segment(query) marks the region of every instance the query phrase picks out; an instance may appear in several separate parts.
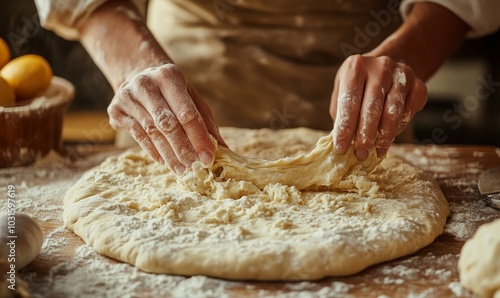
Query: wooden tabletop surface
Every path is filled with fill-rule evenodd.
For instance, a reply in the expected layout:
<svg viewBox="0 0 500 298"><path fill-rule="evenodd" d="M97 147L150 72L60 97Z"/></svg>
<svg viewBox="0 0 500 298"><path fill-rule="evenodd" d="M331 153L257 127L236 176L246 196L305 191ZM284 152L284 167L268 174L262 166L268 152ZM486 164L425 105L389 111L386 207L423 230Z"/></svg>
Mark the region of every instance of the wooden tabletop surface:
<svg viewBox="0 0 500 298"><path fill-rule="evenodd" d="M411 255L371 267L353 276L328 278L315 282L235 282L209 278L203 279L204 288L192 292L188 285L189 278L178 277L161 292L164 297L190 297L219 297L223 293L230 297L273 297L277 296L292 297L474 297L471 293L460 287L457 266L460 250L466 239L470 238L479 225L500 218L500 212L484 205L477 188L477 178L484 170L500 166L500 148L476 146L438 146L394 145L391 150L416 166L433 174L450 204L451 212L445 232L430 245ZM79 266L72 266L76 255L86 246L80 238L62 227L62 198L65 192L85 171L101 162L104 157L119 152L111 146L79 146L70 149L70 155L77 158L77 163L53 156L31 168L0 169L0 187L5 190L7 185L15 185L17 190L17 211L31 214L41 223L45 237L45 242L39 257L18 275L27 281L35 297L88 297L91 293L96 297L108 290L106 297L147 297L159 292L147 288L158 275L144 273L104 257L91 255L100 264L105 263L108 271L122 265L124 274L119 284L108 285L106 275L117 273L97 272L102 280L97 282L89 278L78 278L72 273L85 274L80 266L91 266L88 261ZM131 281L143 283L127 293L120 293L119 288L127 289ZM0 202L0 207L5 208L5 202ZM173 289L182 285L183 289ZM213 292L210 287L218 288ZM71 278L75 278L73 286ZM98 286L105 290L99 291Z"/></svg>

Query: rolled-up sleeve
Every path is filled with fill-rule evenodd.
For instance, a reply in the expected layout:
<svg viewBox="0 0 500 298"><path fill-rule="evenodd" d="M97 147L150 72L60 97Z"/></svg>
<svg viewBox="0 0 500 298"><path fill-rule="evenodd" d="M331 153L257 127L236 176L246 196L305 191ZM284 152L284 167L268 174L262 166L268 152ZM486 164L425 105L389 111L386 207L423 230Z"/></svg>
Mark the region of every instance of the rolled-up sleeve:
<svg viewBox="0 0 500 298"><path fill-rule="evenodd" d="M85 20L94 10L110 0L35 0L41 24L45 28L54 32L65 39L74 40L79 38L78 30L76 28L78 24ZM128 0L134 3L142 14L144 14L147 0Z"/></svg>
<svg viewBox="0 0 500 298"><path fill-rule="evenodd" d="M459 17L471 27L471 30L467 33L467 37L471 38L475 38L491 34L500 28L500 1L496 0L417 0L403 0L400 9L404 19L410 12L413 5L419 2L431 2L443 6L451 11Z"/></svg>

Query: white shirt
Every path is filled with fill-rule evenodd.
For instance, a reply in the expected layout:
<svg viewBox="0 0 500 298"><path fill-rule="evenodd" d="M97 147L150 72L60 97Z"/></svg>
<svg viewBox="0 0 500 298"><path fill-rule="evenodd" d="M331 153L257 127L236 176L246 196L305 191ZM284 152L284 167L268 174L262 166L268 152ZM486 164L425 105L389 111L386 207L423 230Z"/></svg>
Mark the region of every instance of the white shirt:
<svg viewBox="0 0 500 298"><path fill-rule="evenodd" d="M484 36L494 32L500 28L500 1L482 0L403 0L400 9L404 19L409 14L412 5L418 2L432 2L444 6L465 21L471 28L467 35L472 38ZM38 10L42 26L57 33L59 35L67 39L78 39L78 32L74 29L76 25L87 17L96 9L108 0L35 0ZM142 13L144 12L147 0L132 0Z"/></svg>

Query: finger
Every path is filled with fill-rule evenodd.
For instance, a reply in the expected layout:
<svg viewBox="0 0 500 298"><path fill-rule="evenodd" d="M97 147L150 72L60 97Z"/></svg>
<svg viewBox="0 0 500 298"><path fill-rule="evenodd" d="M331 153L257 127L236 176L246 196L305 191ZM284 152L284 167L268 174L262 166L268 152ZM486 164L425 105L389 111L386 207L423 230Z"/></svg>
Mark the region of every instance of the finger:
<svg viewBox="0 0 500 298"><path fill-rule="evenodd" d="M171 143L174 148L185 148L184 150L194 150L202 163L207 165L213 162L214 156L214 147L211 140L205 123L188 91L188 87L185 80L180 80L183 76L179 69L174 66L164 67L157 69L161 78L159 87L162 94L166 100L172 111L178 121L170 120L171 128L170 136L178 136L172 139ZM189 149L184 141L186 137L190 143ZM179 142L178 137L183 137ZM165 132L169 132L168 126ZM178 145L173 142L178 142ZM191 163L188 159L189 165ZM169 80L164 78L170 78Z"/></svg>
<svg viewBox="0 0 500 298"><path fill-rule="evenodd" d="M403 117L401 121L400 126L396 134L400 134L406 128L417 112L421 111L425 105L428 99L427 94L427 88L425 84L421 80L417 79L412 86L409 91L407 96L405 105L405 109L403 113Z"/></svg>
<svg viewBox="0 0 500 298"><path fill-rule="evenodd" d="M128 115L124 112L121 112L119 116L115 111L115 116L121 127L131 135L134 139L141 147L144 150L156 161L163 164L166 163L152 142L147 134L142 128L140 124L133 118Z"/></svg>
<svg viewBox="0 0 500 298"><path fill-rule="evenodd" d="M354 135L357 126L365 82L365 76L360 75L361 63L361 58L357 59L353 59L348 63L339 80L339 92L336 117L333 136L335 143L335 150L340 154L344 153L353 140Z"/></svg>
<svg viewBox="0 0 500 298"><path fill-rule="evenodd" d="M153 122L152 126L158 130L168 142L173 150L177 158L186 168L191 166L193 162L197 160L197 155L189 139L183 129L173 110L171 108L154 79L149 76L144 75L136 78L133 88L137 97L142 99L140 105L147 111L148 117ZM176 99L170 101L183 100L177 97Z"/></svg>
<svg viewBox="0 0 500 298"><path fill-rule="evenodd" d="M383 74L381 74L367 79L365 90L361 107L359 122L354 146L356 158L361 161L367 158L370 150L375 146L380 119L381 119L385 101L386 94L391 85L390 76Z"/></svg>
<svg viewBox="0 0 500 298"><path fill-rule="evenodd" d="M406 84L407 80L412 81L412 76L401 67L397 67L394 73L394 79L387 95L381 119L379 124L376 145L377 153L378 157L383 156L387 151L389 147L394 140L400 124L403 117L403 113L405 108L405 100L409 89Z"/></svg>
<svg viewBox="0 0 500 298"><path fill-rule="evenodd" d="M338 105L339 85L339 81L338 77L339 75L337 74L335 79L334 86L329 109L330 115L333 121L334 126L335 125L336 119L337 109Z"/></svg>
<svg viewBox="0 0 500 298"><path fill-rule="evenodd" d="M213 115L209 107L201 98L201 97L195 89L189 86L188 91L192 98L194 102L204 121L208 131L217 141L221 146L228 147L221 135L218 127L213 119L214 119Z"/></svg>
<svg viewBox="0 0 500 298"><path fill-rule="evenodd" d="M180 174L184 172L186 167L180 162L168 141L157 128L151 116L145 108L136 99L132 94L131 89L125 89L120 92L122 100L122 104L126 107L129 112L129 118L133 119L135 125L139 125L141 134L143 132L147 135L147 139L141 135L136 136L140 139L144 139L143 142L146 147L148 152L152 150L151 145L161 156L163 161L162 164L166 164L169 168L177 174ZM138 131L139 129L134 129Z"/></svg>

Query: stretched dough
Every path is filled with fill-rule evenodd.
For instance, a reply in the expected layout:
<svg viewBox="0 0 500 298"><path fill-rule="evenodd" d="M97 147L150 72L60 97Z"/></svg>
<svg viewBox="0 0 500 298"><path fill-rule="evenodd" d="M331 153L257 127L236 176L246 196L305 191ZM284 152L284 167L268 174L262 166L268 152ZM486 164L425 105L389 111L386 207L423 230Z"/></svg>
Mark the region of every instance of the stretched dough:
<svg viewBox="0 0 500 298"><path fill-rule="evenodd" d="M345 156L333 154L329 137L321 139L313 153L305 155L323 133L307 129L294 129L278 131L267 130L223 129L222 134L235 153L219 148L214 166L206 169L198 164L190 174L178 178L163 166L153 161L146 153L130 151L108 159L99 166L87 172L67 193L64 199L64 221L66 225L101 254L132 264L147 272L189 275L206 275L230 279L257 280L313 280L329 276L353 274L371 265L412 253L430 243L442 232L448 213L447 202L436 183L428 175L390 154L371 173L367 174L377 162L371 157L367 164L357 165L351 149ZM236 153L269 160L278 158L283 151L293 157L272 162L238 157ZM273 167L281 166L284 172L289 165L294 170L283 174ZM294 161L307 163L304 167L292 165ZM314 157L314 152L322 152L318 157ZM310 175L311 180L301 179ZM346 165L337 166L336 161Z"/></svg>
<svg viewBox="0 0 500 298"><path fill-rule="evenodd" d="M372 171L380 162L376 155L375 150L370 151L366 160L359 162L355 157L353 147L348 148L347 152L341 155L334 152L332 133L320 138L311 152L290 157L281 158L276 160L267 160L260 158L254 158L241 155L227 148L218 146L216 140L212 140L216 149L216 157L214 163L207 169L203 168L200 163L194 164L192 171L188 171L177 181L188 189L220 199L228 197L239 197L256 193L260 190L283 186L283 185L292 186L299 190L324 190L335 189L355 191L362 195L370 193L375 194L379 187L363 178ZM241 180L246 183L248 187L241 189Z"/></svg>
<svg viewBox="0 0 500 298"><path fill-rule="evenodd" d="M485 224L480 227L472 238L466 242L462 249L459 260L458 266L460 274L460 282L466 287L482 297L490 297L500 298L500 219L491 223Z"/></svg>

